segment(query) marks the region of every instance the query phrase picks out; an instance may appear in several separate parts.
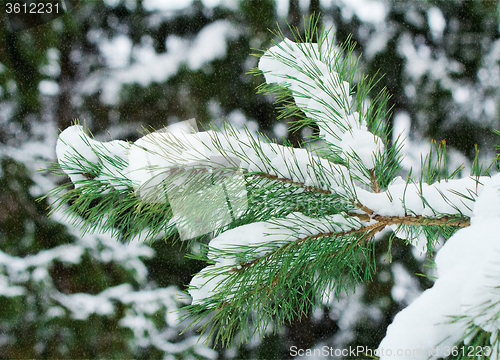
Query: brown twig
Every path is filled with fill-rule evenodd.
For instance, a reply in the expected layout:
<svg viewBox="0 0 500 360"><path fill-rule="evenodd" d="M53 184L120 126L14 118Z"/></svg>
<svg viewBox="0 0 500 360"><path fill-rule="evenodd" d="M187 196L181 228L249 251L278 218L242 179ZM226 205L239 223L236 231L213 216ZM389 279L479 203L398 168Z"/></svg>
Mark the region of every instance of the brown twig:
<svg viewBox="0 0 500 360"><path fill-rule="evenodd" d="M470 218L458 219L452 217L446 216L438 218L432 218L419 215L417 216L405 215L407 216L385 216L377 215L371 216L367 214L359 214L351 212L347 214L352 217L355 217L362 221L369 221L372 219L377 221L386 225L432 225L441 225L461 227L466 227L470 226Z"/></svg>
<svg viewBox="0 0 500 360"><path fill-rule="evenodd" d="M246 268L256 265L261 262L265 261L291 246L295 246L307 241L324 237L329 237L333 236L337 237L361 233L364 233L357 241L355 245L357 247L374 238L376 234L380 232L390 225L444 225L462 227L470 226L470 219L458 219L447 216L440 218L430 218L422 216L383 216L379 215L371 216L367 214L363 214L349 213L350 216L356 217L363 221L375 220L376 223L364 226L360 228L342 232L333 232L321 233L303 238L297 239L296 241L288 243L278 249L272 251L261 257L240 265L238 267L234 267L229 271L232 273L241 271ZM268 288L268 293L266 300L279 281L278 273L276 273L271 284ZM373 213L372 210L358 203L359 207L367 210ZM338 256L338 251L330 255L332 256ZM300 271L304 271L306 264L301 267Z"/></svg>
<svg viewBox="0 0 500 360"><path fill-rule="evenodd" d="M470 225L470 219L458 219L447 216L439 218L431 218L419 215L417 216L408 215L402 216L389 216L375 215L374 211L358 201L353 204L365 214L352 213L348 213L349 216L356 217L361 221L367 222L375 220L375 223L347 231L321 233L296 240L288 243L279 248L251 261L241 264L237 267L231 268L230 273L243 271L244 269L258 264L267 260L291 246L296 246L306 241L310 241L322 237L338 237L360 233L364 233L357 241L355 245L359 246L368 241L374 238L375 235L391 225L412 225L416 226L429 225L442 225L462 227L466 227ZM305 184L286 178L280 178L277 176L264 173L255 173L254 176L262 177L282 182L301 186L307 190L325 194L332 194L330 191L311 186L305 186ZM370 169L370 175L374 192L380 193L380 188L377 181L374 170ZM279 280L278 274L276 274L269 289L269 296Z"/></svg>
<svg viewBox="0 0 500 360"><path fill-rule="evenodd" d="M375 223L377 224L372 224L375 225L372 229L368 231L365 235L360 238L357 243L358 246L362 244L362 243L371 239L379 232L386 228L386 224L382 223Z"/></svg>
<svg viewBox="0 0 500 360"><path fill-rule="evenodd" d="M374 169L369 169L370 177L371 179L372 187L375 193L380 193L380 189L379 185L377 181L377 177L376 177Z"/></svg>
<svg viewBox="0 0 500 360"><path fill-rule="evenodd" d="M82 173L81 175L86 178L92 180L96 178L96 176L92 174L88 173Z"/></svg>
<svg viewBox="0 0 500 360"><path fill-rule="evenodd" d="M439 218L431 218L423 216L413 216L409 215L405 216L386 216L376 215L371 218L379 222L385 223L387 225L441 225L461 227L468 227L470 224L470 219L457 219L452 217L446 216Z"/></svg>
<svg viewBox="0 0 500 360"><path fill-rule="evenodd" d="M466 227L470 225L470 219L457 219L447 216L440 218L430 218L422 216L383 216L379 215L371 216L364 214L349 213L348 215L358 218L363 221L368 221L372 219L378 222L360 228L342 232L333 232L321 233L303 238L297 239L296 241L288 243L278 249L268 253L262 257L253 260L239 265L239 267L233 267L229 272L238 272L245 268L255 265L261 261L263 261L293 245L298 245L304 242L323 237L329 237L334 236L338 237L360 233L366 233L357 242L358 245L373 238L379 232L383 230L386 226L395 225L443 225L461 227ZM365 207L360 205L373 213L371 209Z"/></svg>
<svg viewBox="0 0 500 360"><path fill-rule="evenodd" d="M239 265L239 267L235 267L231 268L230 272L232 273L241 271L243 269L257 264L258 262L267 260L272 256L278 253L283 251L287 248L293 245L298 245L304 242L309 241L323 237L342 236L366 232L366 235L373 234L366 238L367 241L373 237L373 236L384 228L387 224L379 223L369 225L365 226L358 229L353 229L348 231L338 232L333 232L319 233L315 235L302 238L296 240L292 242L286 244L278 249L275 250L268 253L262 257L253 260ZM378 230L375 232L370 233L373 230Z"/></svg>
<svg viewBox="0 0 500 360"><path fill-rule="evenodd" d="M371 209L367 207L359 202L355 203L356 208L357 207L361 210L370 215L370 216L374 214L374 211Z"/></svg>

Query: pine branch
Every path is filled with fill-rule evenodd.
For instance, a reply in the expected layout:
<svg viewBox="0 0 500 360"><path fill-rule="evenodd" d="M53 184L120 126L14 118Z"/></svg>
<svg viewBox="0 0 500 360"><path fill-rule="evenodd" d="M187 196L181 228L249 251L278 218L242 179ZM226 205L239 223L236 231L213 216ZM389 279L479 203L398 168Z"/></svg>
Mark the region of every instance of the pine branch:
<svg viewBox="0 0 500 360"><path fill-rule="evenodd" d="M316 124L321 132L301 149L274 143L261 134L253 135L246 129L242 132L225 123L223 127L196 133L177 132L166 129L147 133L134 143L117 142L99 143L77 126L64 130L58 142L59 170L70 176L75 188L61 187L49 194L60 196L53 207L57 209L65 207L73 222L86 231L113 230L122 241L142 233L150 241L160 235L178 235L183 239L212 239L197 257L211 264L194 276L188 290L193 300L186 313L198 325L206 316L212 316L212 326L205 322L202 328L224 343L228 343L237 332L250 337L250 324L258 332L274 321L279 325L304 312L322 295L334 291L351 290L360 281L368 281L374 271L374 237L389 226L397 226L397 231L408 230L407 241L412 235L425 234L431 249L440 235L449 238L457 229L469 226L472 206L482 189L483 175L490 172L476 161L473 167L475 178L453 179L459 169L450 173L447 168L445 142L432 144L430 153L421 159L422 171L416 180L410 172L406 181L396 176L401 168L402 142L398 140L388 147L390 110L386 107L389 96L385 90L366 101L379 79L361 75L351 41L335 46L324 27L318 34L316 19L310 18L303 37L295 32L295 42L284 38L281 32L276 32L281 40L261 55L255 74L263 74L267 82L258 91L277 95L282 116L297 115L297 126Z"/></svg>
<svg viewBox="0 0 500 360"><path fill-rule="evenodd" d="M468 217L460 218L456 218L449 216L445 216L437 218L431 218L424 216L414 216L410 215L404 216L388 216L361 214L349 213L350 216L354 216L363 221L368 221L372 219L386 226L395 225L431 226L434 225L443 226L462 227L466 227L470 226L470 220Z"/></svg>

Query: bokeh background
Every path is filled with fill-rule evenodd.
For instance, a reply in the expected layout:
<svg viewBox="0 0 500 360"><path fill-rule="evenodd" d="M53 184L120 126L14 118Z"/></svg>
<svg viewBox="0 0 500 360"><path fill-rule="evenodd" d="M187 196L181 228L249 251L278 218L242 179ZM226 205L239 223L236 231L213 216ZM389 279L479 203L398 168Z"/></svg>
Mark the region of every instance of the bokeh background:
<svg viewBox="0 0 500 360"><path fill-rule="evenodd" d="M157 128L195 117L200 127L230 121L234 126L263 132L271 138L288 138L296 147L313 128L291 133L287 129L294 118L278 120L272 97L257 95L255 89L264 79L246 73L258 64L254 49L267 49L273 39L271 31L279 25L288 36L285 21L302 29L302 17L317 13L325 24L332 27L339 44L352 34L363 72L385 74L377 90L386 85L392 96L393 115L389 120L396 134L406 136L404 172L420 168L420 152L427 153L431 139L447 142L450 168L465 164L461 176L468 176L477 145L481 160L493 159L498 140L492 129L499 129L500 83L499 2L484 0L405 0L391 1L361 0L84 0L72 1L65 14L36 27L33 17L20 17L13 24L6 14L6 1L0 4L0 358L15 358L283 359L290 358L290 347L306 348L362 346L376 349L394 315L432 284L432 280L416 273L432 274L432 258L427 258L421 241L416 247L394 240L389 262L386 241L377 241L378 273L369 284L360 284L353 295L319 299L320 306L282 328L270 327L266 334L226 348L202 344L193 328L179 335L189 322L179 322L179 311L190 299L183 293L192 276L206 264L185 258L190 251L171 238L145 243L140 241L118 242L107 233L85 234L66 220L60 210L48 218L48 207L55 199L36 200L67 179L44 171L55 159L56 135L78 117L99 140L122 139L135 141L143 128Z"/></svg>

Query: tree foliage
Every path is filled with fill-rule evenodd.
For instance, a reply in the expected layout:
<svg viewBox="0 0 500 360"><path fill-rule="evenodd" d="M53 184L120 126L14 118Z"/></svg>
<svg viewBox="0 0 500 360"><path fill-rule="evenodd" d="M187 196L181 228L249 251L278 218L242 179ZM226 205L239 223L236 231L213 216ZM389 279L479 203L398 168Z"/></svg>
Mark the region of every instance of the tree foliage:
<svg viewBox="0 0 500 360"><path fill-rule="evenodd" d="M425 168L422 185L446 178L484 173L491 163L482 164L483 160L494 157L492 128L497 127L498 81L497 75L498 10L494 2L476 1L445 2L401 1L382 4L383 11L372 1L369 15L347 2L325 3L312 0L307 10L302 2L292 0L283 11L283 3L246 1L237 6L210 6L197 0L188 8L173 12L149 8L148 2L83 2L70 13L51 22L22 32L12 32L4 11L0 18L3 44L0 48L0 153L2 160L2 203L5 207L0 213L1 251L19 259L78 240L80 235L62 219L43 220L47 202L34 203L34 198L66 180L33 171L47 166L39 160L53 161L54 134L70 125L72 118L83 118L98 140L114 138L135 140L139 135L135 129L144 126L159 128L176 121L195 117L205 123L227 116L233 124L241 124L242 118L256 120L248 125L282 144L282 132L273 133L274 124L292 120L285 138L297 148L311 133L316 139L320 134L319 127L298 110L278 120L269 95L254 96L254 87L264 81L262 76L243 75L257 61L248 56L251 48L267 49L270 35L266 29L275 27L275 14L281 10L304 38L300 14L320 10L322 21L334 26L337 42L342 43L350 37L357 42L354 54L364 72L385 74L382 80L374 84L373 96L386 86L392 95L386 102L395 115L386 122L397 135L403 126L412 131L406 135L402 177L406 180L413 165L412 177L419 178L417 168ZM269 327L259 347L247 343L232 352L219 351L219 358L288 357L291 344L308 349L326 342L337 348L362 344L375 348L383 337L383 329L392 322L392 317L421 291L433 285L429 278L415 275L430 272L419 255L403 242L383 232L384 239L372 243L376 254L391 254L373 258L377 271L370 281L357 285L355 294L320 299L321 306L305 311L290 324ZM69 309L64 317L46 319L44 313L55 305L44 288L13 276L4 265L1 271L10 284L27 288L32 295L10 297L2 296L5 312L2 331L10 340L0 346L6 357L60 357L68 353L84 356L124 357L129 356L161 357L165 353L152 347L142 348L133 345L124 352L122 344L136 335L116 325L121 313L111 320L105 316L91 315L100 325L73 319ZM129 282L135 288L176 285L182 289L205 263L184 258L187 247L175 242L175 237L152 243L156 257L141 260L148 268L147 283L136 283L131 272L118 263L102 263L100 257L76 265L56 260L46 265L57 290L68 295L80 292L95 295L113 286ZM120 71L131 73L147 54L156 56L172 54L171 39L181 39L187 47L207 25L227 18L240 32L228 41L226 55L193 70L186 62L169 77L143 83L138 77L126 82L115 82ZM263 178L247 187L248 195L264 208L275 208L272 216L284 218L299 209L305 216L314 217L341 205L323 200L324 194L313 195L299 188L264 195L260 189L275 183L276 179ZM125 222L136 218L141 229L145 229L148 218L122 211L109 221L109 229L124 241L136 233ZM115 68L104 45L114 44L116 39L130 41L132 49L123 68ZM431 245L450 235L456 228L431 225L423 228ZM416 237L420 250L427 241L417 237L421 228L408 224L390 226L399 230L397 237ZM92 350L97 334L108 333L120 345L103 350ZM97 196L91 204L105 211L122 199L122 195ZM256 210L255 218L247 217L228 226L227 230L247 222L266 221L271 214ZM383 191L394 176L378 171L378 184ZM50 300L37 308L22 306L32 297ZM391 147L397 136L390 135L383 139L387 148ZM23 336L27 327L38 334L37 338ZM285 35L293 39L287 27L277 16ZM425 149L427 136L438 141ZM293 204L293 208L280 200L286 195ZM166 204L155 204L157 210L165 211ZM358 95L355 82L351 91ZM445 146L449 157L442 156ZM420 158L420 151L430 156Z"/></svg>
<svg viewBox="0 0 500 360"><path fill-rule="evenodd" d="M210 242L197 258L211 263L192 279L189 290L192 300L185 317L209 332L211 338L227 347L237 335L243 340L301 316L331 294L350 293L359 282L369 282L375 272L375 236L389 226L409 243L424 235L428 252L432 253L440 237L449 238L459 229L470 226L473 204L487 182L493 163L485 169L473 165L470 178L454 179L460 169L449 171L446 161L446 142L431 145L431 152L422 159L421 173L415 178L410 173L405 180L396 175L401 169L401 145L397 140L389 144L387 93L384 89L370 100L368 96L377 81L360 74L351 43L336 45L327 28L318 29L316 18L311 17L305 26L304 38L294 28L295 41L287 40L281 32L276 32L280 41L260 56L258 73L263 73L268 83L258 91L274 94L281 105L281 116L296 115L296 127L315 124L320 133L306 140L303 149L271 142L262 135L239 130L226 123L223 128L195 133L175 128L149 133L135 143L115 142L101 143L91 139L78 124L62 133L57 148L60 168L72 178L75 187L59 200L59 207L75 199L70 211L74 220L82 223L84 229L110 229L117 224L118 214L128 214L121 223L128 235L143 234L148 240L163 232L168 236L178 230L182 237L194 239L210 234ZM391 331L381 344L393 341ZM230 212L230 220L219 217L226 211Z"/></svg>

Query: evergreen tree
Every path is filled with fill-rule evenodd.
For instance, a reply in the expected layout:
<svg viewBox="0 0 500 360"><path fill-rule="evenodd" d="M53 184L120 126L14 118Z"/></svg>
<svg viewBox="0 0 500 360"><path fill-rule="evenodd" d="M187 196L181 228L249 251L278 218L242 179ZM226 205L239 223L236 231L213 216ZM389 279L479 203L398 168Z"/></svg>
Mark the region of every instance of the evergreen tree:
<svg viewBox="0 0 500 360"><path fill-rule="evenodd" d="M218 96L230 102L224 112L228 114L253 91L254 85L239 86L235 84L230 96L213 90L218 75L224 74L223 78L232 78L244 72L242 63L248 55L247 35L229 39L230 57L223 51L190 69L181 63L169 79L138 85L136 80L119 84L118 88L104 88L105 84L115 83L121 64L109 63L109 48L118 39L138 48L151 48L157 56L168 52L165 46L167 37L184 39L187 45L194 45L197 32L214 23L228 25L225 19L236 11L223 6L208 9L201 2L163 18L164 13L132 2L83 1L69 13L39 26L31 27L29 23L16 30L10 26L6 12L2 12L1 37L6 40L0 52L1 170L3 215L1 219L2 280L2 333L5 337L0 346L0 352L7 357L100 357L119 358L134 357L161 358L165 356L213 358L217 353L203 345L195 347L198 337L190 332L178 336L184 326L178 325L172 311L184 303L178 299L179 290L202 265L184 257L185 250L171 245L172 241L149 245L115 243L107 234L82 236L57 214L49 220L45 218L49 202L34 200L66 180L37 172L55 159L53 147L58 130L69 126L73 117L82 116L97 136L137 136L136 129L148 123L153 125L164 124L176 117L183 117L197 105L196 116L204 122L213 117L208 101L211 96ZM181 98L186 104L171 98L165 107L168 93L186 92L186 85L202 90ZM266 105L252 96L253 101L243 101L248 109L258 108L266 116ZM140 62L132 58L124 67L128 69ZM235 12L244 23L249 13ZM232 62L242 52L246 56L238 62ZM28 330L37 336L24 336ZM123 127L132 120L132 128ZM102 302L103 308L91 306ZM74 254L64 256L63 251Z"/></svg>
<svg viewBox="0 0 500 360"><path fill-rule="evenodd" d="M82 117L97 139L117 138L135 140L140 126L159 128L176 121L195 117L202 122L219 121L225 115L235 126L252 118L269 138L286 138L297 148L309 134L319 135L320 129L314 124L294 132L285 130L300 126L299 114L277 121L269 96L254 96L254 87L265 78L242 75L258 61L249 55L249 48L268 48L269 29L275 27L273 5L286 36L294 39L282 21L281 14L302 31L301 14L321 11L322 20L333 25L339 44L351 36L357 43L354 54L363 54L359 63L364 72L386 74L374 87L374 95L386 85L392 95L387 101L395 116L387 121L395 126L394 135L407 127L402 175L405 180L411 167L420 168L420 152L430 153L426 136L446 141L449 169L465 164L460 176L466 176L474 165L477 143L482 159L492 158L495 138L491 129L497 127L498 11L495 2L480 1L432 2L423 1L369 2L360 7L349 1L280 1L231 3L191 2L189 7L175 11L152 7L153 2L121 1L82 1L67 15L25 31L13 32L4 10L0 16L2 45L0 49L0 154L2 166L0 233L1 251L21 261L25 256L77 241L81 235L62 218L44 220L46 203L33 200L64 180L35 171L48 166L40 161L53 161L54 134L70 125L71 118ZM219 351L219 358L289 358L291 345L305 349L328 345L338 348L362 344L376 349L395 314L434 282L429 278L415 275L430 272L421 250L396 239L389 241L389 232L380 232L383 238L373 243L376 254L385 254L390 246L392 263L384 256L375 257L377 276L356 286L356 293L322 299L322 306L308 311L287 325L268 328L278 332L239 347ZM0 346L0 352L6 357L59 357L77 353L84 357L164 356L156 347L139 348L135 345L122 351L134 333L116 325L124 314L120 312L109 322L109 315L91 315L87 321L73 319L69 308L64 316L47 320L44 306L26 307L26 299L46 298L52 287L32 286L3 267L0 274L28 295L2 296L5 312L2 318L2 332L10 339ZM173 245L176 236L150 244L156 256L140 259L148 268L147 283L138 284L132 272L118 263L100 262L108 248L99 246L83 251L97 255L90 268L86 259L79 265L56 260L47 264L50 278L59 292L96 294L116 285L129 283L137 290L175 285L182 289L206 263L184 258L188 247L179 242ZM161 76L166 66L144 66L146 59L173 59L171 53L182 54L171 40L181 40L185 49L195 44L201 30L221 28L227 18L240 32L232 28L224 55L196 69L186 62L166 78ZM130 44L129 61L115 63L121 45ZM117 346L100 347L98 339L105 332ZM37 333L37 337L25 337L26 328ZM145 75L124 78L119 75L132 73ZM285 126L292 119L296 127ZM56 303L49 301L45 305L52 308ZM389 136L387 146L397 136ZM254 121L246 124L255 130Z"/></svg>
<svg viewBox="0 0 500 360"><path fill-rule="evenodd" d="M304 38L297 32L293 42L277 32L279 42L260 56L258 73L263 73L267 83L259 91L274 94L282 105L281 116L296 115L299 127L315 123L320 133L306 140L303 149L271 142L262 135L236 129L229 124L204 132L193 132L193 124L187 123L148 134L134 143L116 142L100 143L89 137L78 124L61 133L57 148L60 169L71 177L76 189L62 193L58 207L68 204L74 219L86 230L112 230L117 228L117 219L128 213L117 234L155 239L160 233L179 233L182 239L198 240L208 234L210 241L196 257L210 263L192 279L189 289L192 301L185 319L191 318L218 341L227 346L236 334L244 339L301 316L332 293L351 292L358 282L368 282L375 271L375 243L377 234L389 227L409 244L425 236L427 252L432 253L440 236L449 239L437 260L438 270L444 274L433 287L397 316L380 346L378 356L388 358L402 347L401 357L421 358L449 356L456 343L478 339L473 345L482 344L481 356L495 356L490 350L497 346L495 327L496 311L484 319L484 307L495 303L495 292L488 293L478 302L460 292L468 286L474 292L484 291L489 267L482 268L479 278L470 277L458 287L461 277L478 264L454 266L449 261L467 251L464 242L471 230L458 230L479 223L486 226L487 239L475 257L495 251L492 219L496 218L498 204L488 200L497 197L498 175L490 179L495 163L483 168L476 159L469 178L455 179L462 168L449 169L446 160L446 142L431 145L431 152L422 158L422 173L403 179L396 174L401 170L401 144L399 139L390 142L386 90L368 97L378 80L361 75L350 41L336 47L328 29L318 29L315 18L311 17L305 28ZM435 305L425 317L421 312L432 303L454 304L449 308ZM415 335L407 337L404 331L408 326ZM94 200L99 200L99 206L88 206Z"/></svg>

